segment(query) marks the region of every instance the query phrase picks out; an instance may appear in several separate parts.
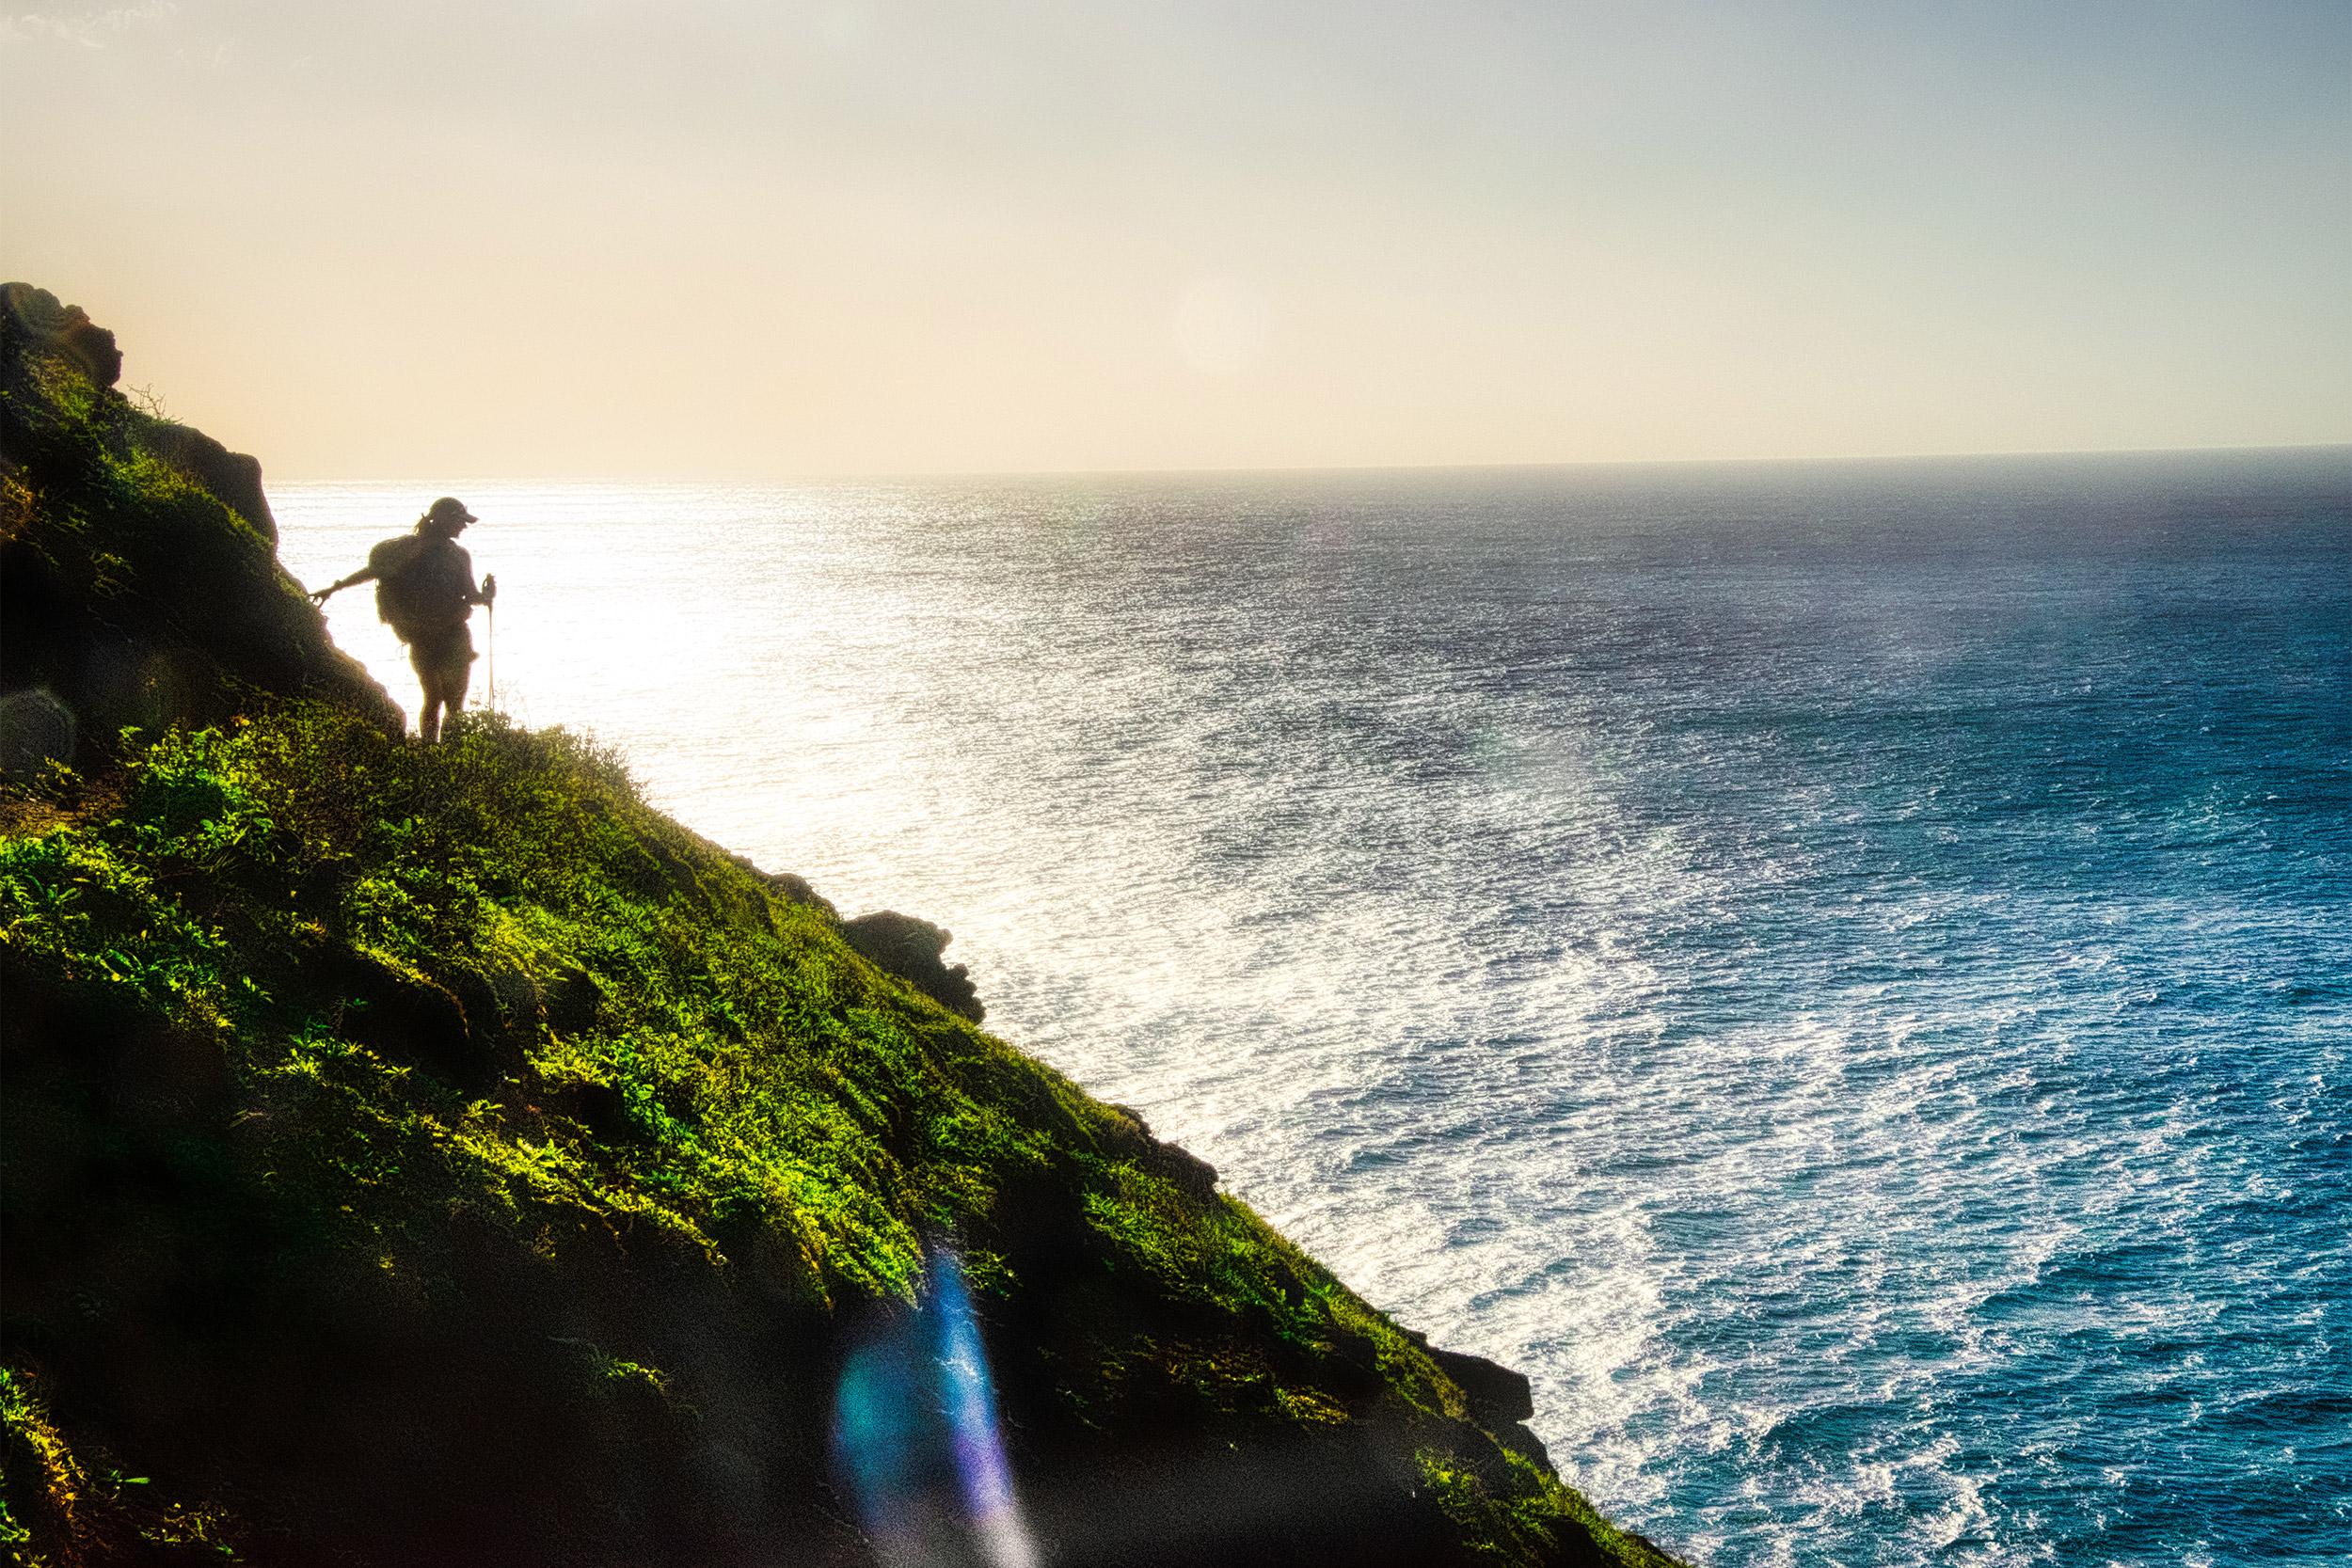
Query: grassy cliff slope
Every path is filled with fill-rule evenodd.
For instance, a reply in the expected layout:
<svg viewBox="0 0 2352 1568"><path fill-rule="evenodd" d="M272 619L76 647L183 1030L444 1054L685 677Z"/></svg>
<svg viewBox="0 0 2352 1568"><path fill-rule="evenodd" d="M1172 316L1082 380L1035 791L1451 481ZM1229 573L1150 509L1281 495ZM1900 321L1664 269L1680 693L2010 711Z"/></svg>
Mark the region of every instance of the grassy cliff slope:
<svg viewBox="0 0 2352 1568"><path fill-rule="evenodd" d="M438 749L412 746L276 564L263 529L171 454L190 450L106 388L114 370L79 325L24 290L0 314L1 644L0 1035L0 1535L28 1563L1664 1563L1560 1483L1526 1429L1523 1380L1422 1345L1216 1188L1210 1169L854 949L831 908L796 878L764 874L643 805L617 760L573 737L472 716Z"/></svg>

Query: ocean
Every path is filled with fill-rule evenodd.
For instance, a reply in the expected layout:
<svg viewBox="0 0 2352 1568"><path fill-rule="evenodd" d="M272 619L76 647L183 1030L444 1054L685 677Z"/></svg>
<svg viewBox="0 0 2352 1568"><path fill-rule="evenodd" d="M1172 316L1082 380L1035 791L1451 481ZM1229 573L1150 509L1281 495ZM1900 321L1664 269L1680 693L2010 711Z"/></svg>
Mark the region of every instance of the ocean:
<svg viewBox="0 0 2352 1568"><path fill-rule="evenodd" d="M288 568L323 585L452 489L482 518L464 542L502 588L477 683L520 721L586 730L623 749L650 799L719 844L809 879L848 915L890 907L949 927L999 1032L1214 1163L1233 1191L1405 1323L1532 1375L1538 1432L1565 1477L1613 1516L1699 1564L2342 1563L2352 1549L2352 449L2241 452L1424 471L990 478L768 485L303 483L273 487ZM330 605L331 629L412 711L415 685L358 590Z"/></svg>

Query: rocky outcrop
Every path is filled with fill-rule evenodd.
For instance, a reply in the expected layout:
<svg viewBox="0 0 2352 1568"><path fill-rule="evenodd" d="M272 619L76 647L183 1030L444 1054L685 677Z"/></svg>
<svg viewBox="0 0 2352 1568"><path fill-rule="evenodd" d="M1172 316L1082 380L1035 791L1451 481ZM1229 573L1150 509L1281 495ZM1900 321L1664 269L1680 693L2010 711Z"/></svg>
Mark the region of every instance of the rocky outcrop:
<svg viewBox="0 0 2352 1568"><path fill-rule="evenodd" d="M97 326L81 307L63 305L56 295L24 281L0 284L0 322L24 355L52 358L72 368L96 388L110 388L119 381L123 360L112 331Z"/></svg>
<svg viewBox="0 0 2352 1568"><path fill-rule="evenodd" d="M321 614L275 560L276 527L262 489L260 465L198 432L146 416L112 388L122 360L112 335L48 292L13 282L0 287L0 767L21 779L55 761L74 766L107 749L125 727L152 732L179 721L215 722L267 694L325 698L367 713L396 735L404 719L387 692L328 639ZM99 536L87 516L50 501L66 494L115 496L124 524Z"/></svg>
<svg viewBox="0 0 2352 1568"><path fill-rule="evenodd" d="M1523 1374L1486 1358L1433 1346L1425 1335L1407 1329L1404 1336L1422 1351L1465 1394L1470 1418L1492 1434L1500 1445L1549 1469L1552 1464L1544 1444L1525 1424L1535 1413L1531 1381Z"/></svg>
<svg viewBox="0 0 2352 1568"><path fill-rule="evenodd" d="M838 914L834 905L817 892L806 879L795 873L764 871L750 857L738 854L729 857L736 865L760 879L773 894L795 904L820 909L829 915Z"/></svg>
<svg viewBox="0 0 2352 1568"><path fill-rule="evenodd" d="M5 331L22 356L72 369L101 392L116 387L124 359L112 332L94 324L81 307L63 305L55 294L24 282L0 283L0 318L5 318ZM139 418L131 421L131 433L140 448L226 503L274 546L278 541L277 527L262 487L262 465L251 455L234 452L199 430L162 419Z"/></svg>
<svg viewBox="0 0 2352 1568"><path fill-rule="evenodd" d="M172 421L155 420L143 424L135 436L143 449L228 505L275 548L278 538L276 523L262 488L261 463L250 455L232 451L202 432Z"/></svg>
<svg viewBox="0 0 2352 1568"><path fill-rule="evenodd" d="M965 965L946 966L940 956L952 939L951 933L935 924L891 911L882 911L843 923L843 935L853 950L882 970L901 977L954 1013L977 1023L986 1012Z"/></svg>
<svg viewBox="0 0 2352 1568"><path fill-rule="evenodd" d="M1214 1165L1176 1145L1158 1140L1141 1114L1129 1106L1115 1104L1109 1107L1121 1120L1098 1134L1098 1141L1112 1157L1129 1160L1147 1172L1166 1180L1195 1201L1203 1205L1214 1200L1218 1175Z"/></svg>

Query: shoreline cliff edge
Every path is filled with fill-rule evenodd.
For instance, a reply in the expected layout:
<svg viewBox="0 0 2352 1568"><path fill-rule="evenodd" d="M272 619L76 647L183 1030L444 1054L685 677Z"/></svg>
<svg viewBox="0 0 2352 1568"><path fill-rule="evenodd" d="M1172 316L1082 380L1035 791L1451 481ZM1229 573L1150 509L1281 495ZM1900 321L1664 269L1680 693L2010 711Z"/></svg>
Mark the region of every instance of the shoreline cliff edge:
<svg viewBox="0 0 2352 1568"><path fill-rule="evenodd" d="M891 911L846 922L804 879L735 857L643 803L620 758L585 738L468 713L437 748L407 742L393 700L329 640L319 613L279 564L259 464L123 398L113 336L41 289L0 288L0 1539L25 1563L1377 1565L1672 1563L1564 1484L1534 1433L1527 1379L1402 1329L1219 1188L1212 1167L979 1027L985 1009L937 926Z"/></svg>

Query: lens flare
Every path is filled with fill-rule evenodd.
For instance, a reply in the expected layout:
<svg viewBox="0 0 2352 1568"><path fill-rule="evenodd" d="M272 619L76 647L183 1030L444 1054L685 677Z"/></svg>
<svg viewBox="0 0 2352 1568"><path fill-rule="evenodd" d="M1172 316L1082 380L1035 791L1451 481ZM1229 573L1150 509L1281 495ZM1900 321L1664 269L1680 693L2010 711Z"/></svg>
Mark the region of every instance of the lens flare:
<svg viewBox="0 0 2352 1568"><path fill-rule="evenodd" d="M1185 291L1170 326L1181 356L1197 370L1230 374L1245 372L1262 356L1271 337L1272 310L1264 296L1239 278L1220 277L1202 281Z"/></svg>
<svg viewBox="0 0 2352 1568"><path fill-rule="evenodd" d="M880 1560L891 1568L938 1568L977 1563L992 1568L1035 1568L1038 1557L1021 1515L1001 1442L985 1352L958 1259L946 1247L927 1252L927 1286L915 1308L896 1313L867 1332L848 1359L835 1392L831 1445L834 1468L853 1500Z"/></svg>

